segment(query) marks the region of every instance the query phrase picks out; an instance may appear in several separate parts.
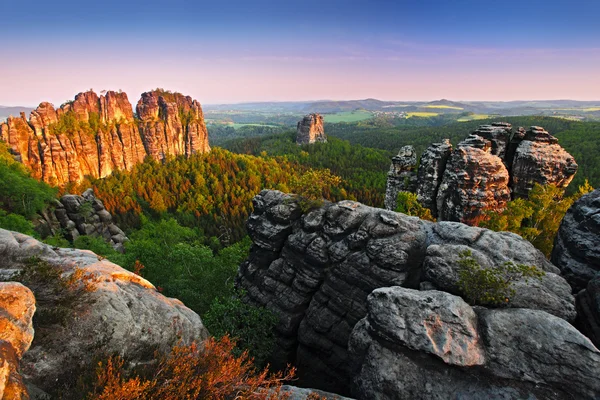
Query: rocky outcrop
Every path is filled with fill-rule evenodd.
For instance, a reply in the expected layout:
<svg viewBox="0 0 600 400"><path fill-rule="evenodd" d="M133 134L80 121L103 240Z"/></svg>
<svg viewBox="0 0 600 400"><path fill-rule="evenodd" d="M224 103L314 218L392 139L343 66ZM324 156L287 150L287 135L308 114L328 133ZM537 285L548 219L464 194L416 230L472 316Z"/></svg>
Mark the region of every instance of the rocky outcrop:
<svg viewBox="0 0 600 400"><path fill-rule="evenodd" d="M529 398L550 399L595 399L600 393L600 384L596 377L600 370L600 352L582 335L565 321L539 310L521 309L473 309L460 298L447 293L435 291L419 291L398 287L377 289L369 295L367 315L354 328L350 338L349 350L354 361L354 393L358 399L444 399L453 398L476 399L494 398L515 399Z"/></svg>
<svg viewBox="0 0 600 400"><path fill-rule="evenodd" d="M40 317L35 325L36 335L31 347L22 359L21 368L26 381L49 393L63 385L72 384L72 378L87 370L95 368L97 358L117 353L134 364L148 362L154 358L154 350L169 351L172 345L179 343L185 344L195 341L201 342L209 336L199 316L175 299L166 298L148 281L88 251L82 250L53 248L25 235L0 229L0 257L3 261L0 275L9 279L19 279L33 291L36 297Z"/></svg>
<svg viewBox="0 0 600 400"><path fill-rule="evenodd" d="M73 102L67 102L57 109L50 103L41 103L31 114L28 121L23 113L19 118L8 117L6 123L0 124L0 140L6 142L14 156L30 169L34 177L54 185L62 185L69 182L79 182L86 176L97 178L107 176L115 170L128 170L149 155L159 161L168 155L189 155L195 152L209 152L207 133L199 103L183 95L159 91L146 93L138 105L138 111L144 116L140 122L134 118L133 109L125 93L110 91L100 97L92 91L77 94ZM153 100L161 111L154 118Z"/></svg>
<svg viewBox="0 0 600 400"><path fill-rule="evenodd" d="M552 262L560 269L573 288L575 292L585 288L587 284L600 270L600 188L583 196L570 207L562 221L554 245L551 257Z"/></svg>
<svg viewBox="0 0 600 400"><path fill-rule="evenodd" d="M522 127L513 133L511 124L499 122L488 125L482 125L463 141L453 150L449 141L433 144L423 153L417 173L416 190L404 187L399 190L416 191L417 197L423 206L431 210L433 216L441 220L457 221L473 225L481 220L485 211L502 212L510 198L527 197L534 184L552 184L563 189L567 187L577 170L577 165L572 157L558 144L558 140L540 127L532 127L526 132ZM396 185L395 176L388 174L388 190ZM387 201L387 192L385 207L392 210L392 203Z"/></svg>
<svg viewBox="0 0 600 400"><path fill-rule="evenodd" d="M19 363L23 355L29 348L32 342L34 334L32 319L36 309L34 296L32 292L20 283L12 282L2 282L0 286L0 399L14 400L21 399L29 399L29 395L19 372Z"/></svg>
<svg viewBox="0 0 600 400"><path fill-rule="evenodd" d="M448 159L452 151L452 146L449 140L446 139L440 143L435 143L429 146L422 155L420 161L420 165L418 169L416 193L418 201L425 207L431 210L433 217L437 218L437 195L439 187L441 183Z"/></svg>
<svg viewBox="0 0 600 400"><path fill-rule="evenodd" d="M281 393L287 395L286 400L309 400L313 399L324 400L353 400L353 399L335 394L315 389L303 388L287 385L283 385L282 388Z"/></svg>
<svg viewBox="0 0 600 400"><path fill-rule="evenodd" d="M101 200L95 197L92 189L87 189L81 196L77 195L67 194L54 202L51 211L44 212L37 222L37 228L44 236L56 234L60 229L65 238L71 242L75 240L81 235L85 235L102 238L116 250L124 253L124 244L128 239L125 234L113 221L112 216L106 209Z"/></svg>
<svg viewBox="0 0 600 400"><path fill-rule="evenodd" d="M527 197L529 192L536 183L544 185L553 184L560 188L566 188L573 178L577 170L578 166L573 157L558 144L558 139L551 135L540 127L533 126L526 133L524 138L518 146L511 163L512 167L511 172L513 195L519 197Z"/></svg>
<svg viewBox="0 0 600 400"><path fill-rule="evenodd" d="M586 288L578 293L576 298L577 302L577 307L578 319L577 324L581 331L589 337L596 346L600 348L600 271L593 279L589 281Z"/></svg>
<svg viewBox="0 0 600 400"><path fill-rule="evenodd" d="M277 350L271 359L277 367L291 361L297 365L301 384L347 395L356 369L354 357L348 351L348 340L357 323L367 315L367 298L374 289L395 286L417 289L422 286L444 286L443 273L437 281L430 272L439 269L451 269L452 262L446 264L438 257L442 248L448 252L468 249L494 268L508 261L518 264L533 265L547 272L540 284L524 284L516 289L523 293L518 306L548 311L567 319L573 319L574 300L564 279L558 275L559 271L533 245L514 234L477 228L454 222L431 223L401 214L370 207L349 200L326 205L303 214L293 195L264 190L254 198L254 211L248 222L248 230L253 242L249 258L241 265L236 281L238 286L244 288L251 303L267 307L278 315L277 336ZM448 344L448 351L443 350L442 342L429 346L430 352L439 352L442 361L451 355L465 365L481 363L486 358L485 351L478 356L460 354L459 348L470 343L476 349L480 340L472 335L471 339ZM450 324L464 334L477 322L461 326L451 319L452 313L461 315L463 307L456 303L446 315ZM415 350L423 341L418 338L406 339L406 345ZM406 335L420 329L418 321L406 326ZM413 309L415 321L431 317ZM400 305L392 310L408 308Z"/></svg>
<svg viewBox="0 0 600 400"><path fill-rule="evenodd" d="M189 96L185 96L179 93L173 93L157 90L150 92L143 93L137 104L136 110L140 121L140 132L147 154L156 159L163 159L169 155L182 155L189 156L195 153L209 152L208 133L204 121L204 117L200 103Z"/></svg>
<svg viewBox="0 0 600 400"><path fill-rule="evenodd" d="M300 145L303 144L311 144L317 142L327 143L327 139L324 132L323 117L319 114L314 113L305 116L297 125L297 130L296 143Z"/></svg>
<svg viewBox="0 0 600 400"><path fill-rule="evenodd" d="M395 210L397 205L397 196L400 191L414 192L416 185L416 172L415 172L417 161L416 152L413 146L405 146L400 149L399 154L392 158L392 162L388 174L385 201L385 208L389 210Z"/></svg>
<svg viewBox="0 0 600 400"><path fill-rule="evenodd" d="M490 141L476 135L471 135L458 145L449 158L436 197L437 213L440 220L461 222L471 225L476 225L483 217L482 212L490 210L503 210L510 199L509 176L501 158L492 154L492 145Z"/></svg>

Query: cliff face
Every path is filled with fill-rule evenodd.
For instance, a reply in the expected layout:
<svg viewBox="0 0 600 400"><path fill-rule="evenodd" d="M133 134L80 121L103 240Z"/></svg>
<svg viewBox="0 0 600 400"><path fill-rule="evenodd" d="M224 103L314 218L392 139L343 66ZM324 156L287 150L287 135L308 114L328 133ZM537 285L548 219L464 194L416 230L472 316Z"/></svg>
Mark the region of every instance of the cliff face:
<svg viewBox="0 0 600 400"><path fill-rule="evenodd" d="M542 128L533 126L526 132L522 127L513 133L511 124L499 122L488 125L482 125L454 149L448 140L433 144L423 153L417 175L416 189L400 187L397 190L416 191L420 203L431 210L433 215L439 219L474 224L480 220L482 212L487 210L502 211L511 198L526 197L535 184L553 184L560 188L566 188L573 178L577 170L577 165L573 157L558 144L558 139L551 135ZM398 185L395 178L388 174L388 185ZM393 209L390 203L386 202L386 209Z"/></svg>
<svg viewBox="0 0 600 400"><path fill-rule="evenodd" d="M397 156L393 156L388 176L386 189L385 204L386 209L392 210L396 209L397 203L397 196L400 191L414 191L416 182L416 172L415 172L417 161L416 152L413 146L403 146L400 150Z"/></svg>
<svg viewBox="0 0 600 400"><path fill-rule="evenodd" d="M29 167L34 177L54 185L62 185L69 182L77 182L87 175L97 178L107 176L115 170L129 170L148 155L156 159L161 159L168 155L190 154L209 151L208 138L200 103L182 95L156 91L144 94L138 105L138 114L142 110L141 123L135 119L131 105L125 93L110 91L100 97L92 91L77 94L74 101L66 103L57 109L47 102L41 103L31 114L28 121L23 113L19 118L9 117L6 123L0 124L0 139L6 142L16 158ZM156 118L152 117L152 104L157 103Z"/></svg>
<svg viewBox="0 0 600 400"><path fill-rule="evenodd" d="M327 141L324 131L323 118L320 114L313 113L306 116L300 121L298 122L296 144L311 144L317 142L321 142L326 143Z"/></svg>
<svg viewBox="0 0 600 400"><path fill-rule="evenodd" d="M293 195L264 190L254 198L254 211L248 220L248 231L253 243L249 257L240 267L236 283L247 292L248 302L268 308L278 316L276 351L271 361L275 367L294 361L302 384L344 394L350 393L361 399L523 398L595 398L600 389L597 379L600 354L584 336L567 323L575 318L575 302L568 284L559 274L559 270L526 240L508 232L495 232L454 222L432 223L402 214L365 206L352 200L327 204L303 214ZM465 294L457 283L460 267L459 254L469 250L484 268L497 268L508 261L518 264L533 265L546 272L541 281L515 281L516 294L501 308L472 307L461 299ZM557 375L554 366L559 358L566 369Z"/></svg>

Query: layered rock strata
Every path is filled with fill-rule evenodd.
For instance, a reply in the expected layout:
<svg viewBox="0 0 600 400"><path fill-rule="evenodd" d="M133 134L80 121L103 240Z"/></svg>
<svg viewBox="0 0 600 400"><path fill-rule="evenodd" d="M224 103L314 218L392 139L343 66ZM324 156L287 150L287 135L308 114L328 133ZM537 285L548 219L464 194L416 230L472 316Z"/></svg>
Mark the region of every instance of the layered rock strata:
<svg viewBox="0 0 600 400"><path fill-rule="evenodd" d="M388 174L385 201L385 207L389 210L395 210L397 205L397 196L400 191L414 192L416 185L416 169L417 159L416 152L413 146L403 146L400 150L398 154L392 158L392 162Z"/></svg>
<svg viewBox="0 0 600 400"><path fill-rule="evenodd" d="M84 371L93 371L98 358L117 353L133 365L153 361L155 350L168 352L174 344L188 344L194 341L201 342L209 336L199 316L178 300L165 297L147 280L108 261L89 251L83 250L54 248L25 235L0 229L0 257L3 261L0 274L5 279L22 279L34 292L38 305L38 313L47 316L37 321L35 337L31 347L23 357L21 364L24 380L51 394L62 385L72 383L73 376L78 376Z"/></svg>
<svg viewBox="0 0 600 400"><path fill-rule="evenodd" d="M535 283L517 282L518 295L505 306L537 310L552 321L573 320L575 301L558 269L527 241L512 233L491 231L453 222L431 223L401 214L365 206L353 201L329 203L306 213L302 212L293 195L264 190L254 198L254 211L248 222L248 230L253 242L249 258L240 267L236 284L245 289L251 303L267 307L278 315L277 335L278 345L272 360L278 367L292 361L298 366L301 382L325 390L347 394L356 372L356 357L348 352L348 341L355 326L368 312L367 298L373 290L384 287L397 286L416 289L420 287L452 291L461 296L460 288L452 287L458 265L458 254L469 249L485 268L494 268L508 262L535 266L546 272L541 281ZM440 374L452 374L454 360L448 365L443 361L445 356L460 357L458 349L476 345L477 318L469 317L470 325L455 325L460 332L472 331L473 340L457 342L456 349L429 346L441 359ZM485 351L478 356L464 355L462 365L484 365ZM419 348L420 338L407 339L415 358L425 357ZM456 302L456 311L451 307L448 315L459 314L468 306L459 306ZM411 316L415 328L406 328L407 335L421 325ZM505 384L511 387L520 387L521 381ZM392 319L395 308L387 307ZM430 335L438 335L433 327ZM382 324L388 318L381 315ZM434 317L422 316L426 321ZM532 386L525 385L534 394ZM584 340L580 334L576 340Z"/></svg>
<svg viewBox="0 0 600 400"><path fill-rule="evenodd" d="M297 125L297 130L296 143L300 145L303 144L311 144L317 142L327 143L327 139L324 130L324 122L323 117L319 114L314 113L305 116Z"/></svg>
<svg viewBox="0 0 600 400"><path fill-rule="evenodd" d="M482 217L482 213L489 210L501 212L511 198L526 197L535 184L552 184L564 189L568 186L577 170L577 165L573 157L558 144L558 140L542 128L534 126L527 131L521 128L512 134L511 124L498 122L491 125L482 125L453 149L449 141L433 144L423 153L417 173L416 193L421 204L432 211L432 215L441 220L457 221L469 224L477 224ZM398 185L395 179L389 174L388 189ZM386 201L385 205L387 209L392 209L392 203ZM414 191L410 188L402 187L397 190Z"/></svg>
<svg viewBox="0 0 600 400"><path fill-rule="evenodd" d="M66 103L56 110L51 103L43 102L32 112L28 121L24 113L19 118L9 117L5 123L0 124L0 140L6 142L13 155L30 169L34 177L54 185L63 185L69 182L79 182L86 176L97 178L107 176L115 170L128 170L148 156L158 160L170 155L189 155L193 153L209 151L208 138L201 108L198 102L182 95L159 90L143 94L137 108L141 121L135 118L132 107L125 93L110 91L100 96L91 91L78 94L73 101Z"/></svg>

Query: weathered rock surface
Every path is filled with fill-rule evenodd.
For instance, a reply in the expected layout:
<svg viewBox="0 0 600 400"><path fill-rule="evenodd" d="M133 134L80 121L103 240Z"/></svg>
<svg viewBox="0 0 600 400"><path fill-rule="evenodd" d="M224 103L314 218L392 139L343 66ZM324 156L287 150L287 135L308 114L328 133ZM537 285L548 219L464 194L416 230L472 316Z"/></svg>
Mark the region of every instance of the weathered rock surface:
<svg viewBox="0 0 600 400"><path fill-rule="evenodd" d="M36 309L34 295L29 289L19 283L13 282L1 282L0 287L0 399L14 400L21 399L30 399L19 372L19 363L23 355L29 348L33 339L34 332L32 322L33 315Z"/></svg>
<svg viewBox="0 0 600 400"><path fill-rule="evenodd" d="M581 331L588 336L597 347L600 347L600 271L593 279L589 281L586 288L578 293L576 298L578 318L577 324Z"/></svg>
<svg viewBox="0 0 600 400"><path fill-rule="evenodd" d="M35 257L52 268L61 272L64 278L78 273L76 282L68 287L68 292L77 294L77 300L68 307L70 311L61 323L55 318L40 320L32 346L22 359L23 378L49 393L84 370L94 367L95 357L100 355L119 354L132 362L146 362L153 358L154 350L168 351L172 345L179 343L201 342L209 336L199 316L182 304L179 300L167 298L158 292L150 282L104 259L89 251L53 248L25 235L0 229L0 257L3 261L1 274L5 277L15 276L31 257ZM56 296L49 296L46 289L52 282L32 287L38 302L38 312L51 315L58 306Z"/></svg>
<svg viewBox="0 0 600 400"><path fill-rule="evenodd" d="M368 298L368 314L355 327L350 338L349 350L354 361L354 393L358 399L446 399L450 398L479 399L499 398L504 399L565 399L580 398L593 399L600 394L600 383L596 378L600 365L599 360L600 354L587 339L565 321L541 311L522 309L500 310L477 309L478 318L473 309L461 299L448 293L433 291L416 291L399 287L375 290Z"/></svg>
<svg viewBox="0 0 600 400"><path fill-rule="evenodd" d="M551 260L561 271L576 292L586 287L588 282L600 271L600 188L590 193L584 195L569 208L562 221L554 245Z"/></svg>
<svg viewBox="0 0 600 400"><path fill-rule="evenodd" d="M452 151L452 146L449 140L447 139L440 143L435 143L429 146L421 156L420 164L417 175L417 183L416 192L418 200L423 206L431 210L433 217L437 218L437 195L439 187L441 183L448 159Z"/></svg>
<svg viewBox="0 0 600 400"><path fill-rule="evenodd" d="M397 205L397 196L400 191L414 192L416 185L416 172L415 172L417 161L416 152L413 146L405 146L400 149L398 154L392 158L392 162L388 174L385 201L385 208L388 210L395 210Z"/></svg>
<svg viewBox="0 0 600 400"><path fill-rule="evenodd" d="M531 278L527 279L522 278L513 283L515 294L505 306L512 308L526 308L542 310L571 322L576 319L575 300L571 293L571 288L564 278L550 271L546 271L541 280ZM477 246L468 247L463 245L448 244L438 245L433 244L428 247L423 266L423 279L432 284L434 288L458 295L464 295L459 288L460 254L465 251L470 250L474 259L484 268L493 268L499 266L499 262L490 258L490 254L485 252L485 248ZM512 259L516 264L539 265L542 270L546 263L541 263L537 260L529 258L530 253L518 254L516 249L506 249L512 253L506 256ZM489 239L497 241L494 245L499 245L498 241L503 239L501 235L509 233L503 232ZM491 231L483 231L482 236L490 236ZM486 239L482 238L479 243L485 243ZM507 239L512 242L512 238Z"/></svg>
<svg viewBox="0 0 600 400"><path fill-rule="evenodd" d="M524 138L518 146L513 159L511 172L513 196L527 197L529 192L536 182L543 185L552 184L560 188L566 188L573 178L577 170L578 166L573 157L558 144L558 139L551 135L542 128L533 126L527 131Z"/></svg>
<svg viewBox="0 0 600 400"><path fill-rule="evenodd" d="M316 396L320 400L353 400L353 399L332 393L326 392L316 389L303 388L287 385L282 385L282 392L289 396L287 399L290 400L310 400Z"/></svg>
<svg viewBox="0 0 600 400"><path fill-rule="evenodd" d="M62 185L69 182L77 182L87 175L97 178L107 176L115 170L129 170L136 164L142 162L147 155L159 160L168 155L189 155L195 152L209 151L207 133L200 104L183 95L157 91L144 94L138 105L138 110L143 116L140 124L134 117L132 107L125 93L110 91L100 97L92 91L77 94L74 101L66 103L56 110L52 104L45 102L31 113L28 121L23 113L19 118L9 117L5 123L0 124L0 140L7 143L14 156L31 170L34 177L54 185ZM162 112L153 114L154 100Z"/></svg>
<svg viewBox="0 0 600 400"><path fill-rule="evenodd" d="M418 199L423 206L431 210L433 216L441 220L457 221L473 225L477 224L483 217L483 211L492 211L501 212L512 197L527 197L534 184L552 184L564 189L569 184L577 170L577 165L571 155L558 144L558 140L540 127L531 127L529 131L519 128L513 133L511 123L497 122L490 125L482 125L452 150L452 146L448 140L433 144L422 154L417 174L416 188L412 185L406 185L398 190L415 191ZM393 164L388 177L388 186L385 205L387 209L392 209L392 193L390 189L409 181L401 181L396 178Z"/></svg>
<svg viewBox="0 0 600 400"><path fill-rule="evenodd" d="M443 263L440 258L446 256L434 250L444 249L449 252L469 249L494 267L508 261L520 264L533 265L547 272L548 282L519 288L524 294L519 299L521 307L547 309L572 320L574 300L565 281L557 275L559 271L532 245L515 234L495 232L454 222L431 223L401 214L365 206L352 200L328 204L303 214L294 196L275 191L264 190L254 198L254 211L248 222L248 230L253 242L249 258L240 266L236 284L246 290L251 303L267 307L278 315L277 335L278 345L272 360L277 367L293 361L299 368L300 383L347 395L353 375L355 361L348 351L348 340L356 324L367 315L367 298L373 290L393 286L416 289L425 284L433 285L424 274L426 267L431 271L440 269L438 284L442 285L444 276L452 273L452 263ZM427 307L435 308L437 297L433 296L427 306L413 307L418 301L407 295L403 301L383 307L405 316L405 321L388 326L385 318L377 321L390 340L400 340L408 350L421 353L426 346L429 355L434 355L443 366L450 357L456 364L471 365L484 362L485 352L462 354L459 349L478 348L479 339L473 336L467 342L467 332L474 332L468 321L476 325L472 318L462 319L463 328L453 322L453 327L463 333L463 339L454 343L439 341L417 321L433 318ZM454 315L465 315L456 297L456 302L443 302L451 311L435 311L450 322ZM452 376L440 371L440 381L452 380ZM512 386L501 393L514 393ZM426 378L415 376L421 383ZM406 339L399 338L404 330Z"/></svg>
<svg viewBox="0 0 600 400"><path fill-rule="evenodd" d="M438 217L442 220L462 222L471 225L477 224L482 218L482 212L490 210L502 211L510 199L509 176L501 158L492 154L492 146L490 141L476 135L471 135L460 143L450 156L436 197Z"/></svg>
<svg viewBox="0 0 600 400"><path fill-rule="evenodd" d="M128 239L124 232L113 222L112 216L106 209L101 200L95 197L92 189L87 189L81 196L69 194L62 196L60 200L54 203L54 210L52 214L46 213L37 222L38 230L43 232L43 234L55 234L58 228L62 229L67 240L72 241L76 239L81 235L86 235L102 238L116 250L122 252L124 251L124 244Z"/></svg>
<svg viewBox="0 0 600 400"><path fill-rule="evenodd" d="M324 132L323 117L319 114L314 113L305 116L297 125L297 129L296 144L311 144L317 142L327 143L327 139Z"/></svg>

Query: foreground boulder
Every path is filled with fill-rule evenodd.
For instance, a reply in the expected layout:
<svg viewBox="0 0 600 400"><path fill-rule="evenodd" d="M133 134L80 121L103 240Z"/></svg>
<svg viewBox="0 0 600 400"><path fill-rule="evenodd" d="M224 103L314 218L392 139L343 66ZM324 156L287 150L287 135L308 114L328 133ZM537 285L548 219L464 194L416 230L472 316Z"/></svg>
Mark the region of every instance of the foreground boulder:
<svg viewBox="0 0 600 400"><path fill-rule="evenodd" d="M297 366L301 384L350 396L350 387L356 372L356 357L348 352L349 338L355 327L367 314L367 298L375 289L393 286L409 288L431 287L446 290L456 285L453 268L460 252L468 250L481 259L483 267L496 268L506 262L533 266L547 273L539 284L520 282L512 306L547 311L567 320L574 318L574 299L559 270L528 242L517 235L505 232L495 232L455 222L432 223L402 214L366 206L351 200L326 204L303 214L295 196L265 189L254 198L254 211L248 221L248 231L253 243L249 257L240 267L236 284L247 291L248 302L271 309L280 318L277 327L277 348L271 360L278 367L290 362ZM480 365L487 358L479 339L472 309L463 307L461 303L432 298L432 304L440 303L436 310L447 326L452 326L464 336L455 341L436 341L427 347L423 344L427 336L435 335L436 330L422 330L420 336L406 337L403 345L412 351L435 354L443 364L446 358L464 366ZM391 341L393 335L414 334L433 317L422 307L396 326L386 328ZM394 314L394 310L419 308L417 299L405 299L403 305L384 307L379 322L382 327L386 324L385 311ZM461 315L461 323L452 319L452 315ZM439 310L444 307L449 308L446 313Z"/></svg>
<svg viewBox="0 0 600 400"><path fill-rule="evenodd" d="M479 308L475 311L460 298L447 293L435 291L417 291L399 287L377 289L368 297L368 314L355 326L350 339L349 349L354 361L354 393L358 399L446 399L450 398L473 399L501 398L506 399L595 399L600 393L600 381L596 378L600 372L600 352L582 335L565 321L542 311L525 309L491 310Z"/></svg>
<svg viewBox="0 0 600 400"><path fill-rule="evenodd" d="M577 324L583 333L587 335L597 347L600 347L600 271L594 279L590 280L586 288L578 293L577 298L577 305L578 319Z"/></svg>
<svg viewBox="0 0 600 400"><path fill-rule="evenodd" d="M20 283L12 282L0 283L0 399L13 400L29 398L27 391L19 372L19 363L23 355L29 348L32 342L34 334L32 319L36 309L34 296L32 292Z"/></svg>
<svg viewBox="0 0 600 400"><path fill-rule="evenodd" d="M576 292L587 287L588 282L600 271L600 188L583 196L570 207L562 221L555 242L551 257L552 262L558 267Z"/></svg>
<svg viewBox="0 0 600 400"><path fill-rule="evenodd" d="M180 343L185 344L206 339L208 334L199 316L185 306L178 300L165 297L148 281L88 251L82 250L53 248L25 235L0 229L0 257L3 261L2 277L20 280L31 288L36 296L38 307L35 338L31 347L22 360L22 369L25 380L49 393L63 386L73 385L76 377L93 368L98 360L108 355L119 354L132 363L142 363L154 359L154 351L169 351L174 344Z"/></svg>

